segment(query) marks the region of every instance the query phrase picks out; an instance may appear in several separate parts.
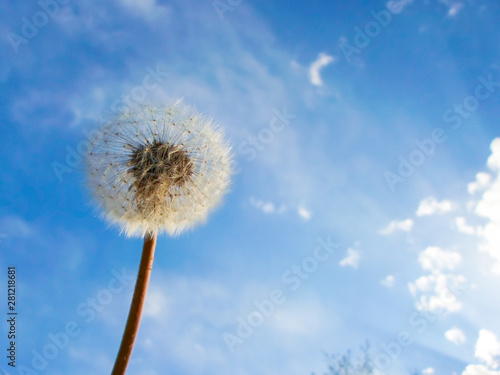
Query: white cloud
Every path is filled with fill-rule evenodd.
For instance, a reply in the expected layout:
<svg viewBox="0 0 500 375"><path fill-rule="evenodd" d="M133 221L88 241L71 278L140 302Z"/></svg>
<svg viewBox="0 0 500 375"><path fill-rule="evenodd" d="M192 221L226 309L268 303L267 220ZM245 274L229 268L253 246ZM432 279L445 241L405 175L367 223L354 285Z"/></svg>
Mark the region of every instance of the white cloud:
<svg viewBox="0 0 500 375"><path fill-rule="evenodd" d="M491 170L496 171L500 171L500 138L495 138L492 142L490 147L492 151L492 155L488 158L487 165Z"/></svg>
<svg viewBox="0 0 500 375"><path fill-rule="evenodd" d="M442 3L445 4L448 8L448 15L449 17L453 17L457 15L462 8L464 4L461 2L453 0L438 0Z"/></svg>
<svg viewBox="0 0 500 375"><path fill-rule="evenodd" d="M430 367L427 368L423 370L422 369L422 374L425 375L433 375L435 372L434 368Z"/></svg>
<svg viewBox="0 0 500 375"><path fill-rule="evenodd" d="M432 274L420 276L415 282L409 284L409 289L411 293L416 299L416 306L418 310L435 312L437 311L456 312L462 309L462 304L458 299L460 292L467 280L463 275L451 274L442 272L454 270L460 263L462 258L460 253L442 250L438 247L430 246L419 254L418 260L423 270L429 271Z"/></svg>
<svg viewBox="0 0 500 375"><path fill-rule="evenodd" d="M460 329L456 327L452 327L451 329L445 332L445 338L456 345L458 345L462 344L466 342L466 337L464 332Z"/></svg>
<svg viewBox="0 0 500 375"><path fill-rule="evenodd" d="M462 304L459 298L461 290L473 287L464 276L455 271L462 261L462 255L455 251L447 251L435 246L431 246L419 254L418 260L423 270L429 272L408 285L409 289L415 300L415 304L418 309L427 311L444 310L448 312L455 312L462 309ZM492 272L500 274L500 173L500 137L491 142L491 154L486 165L491 170L487 173L481 172L476 175L475 181L467 185L469 193L479 195L469 202L468 210L487 221L481 226L470 226L464 216L459 216L454 218L456 228L464 234L475 235L479 238L478 248L493 258L493 265ZM459 206L448 200L438 201L433 197L428 197L421 202L417 211L418 216L447 213L453 210ZM491 365L494 357L486 348L495 348L496 342L488 333L483 332L482 337L478 340L477 355ZM457 329L451 329L444 334L449 341L459 344L465 341L465 335ZM485 344L485 340L491 341ZM458 290L459 294L453 291Z"/></svg>
<svg viewBox="0 0 500 375"><path fill-rule="evenodd" d="M304 207L300 206L299 205L297 212L300 217L306 221L310 219L312 215L312 212Z"/></svg>
<svg viewBox="0 0 500 375"><path fill-rule="evenodd" d="M323 82L320 73L321 70L328 65L336 60L335 58L331 56L324 53L320 53L317 60L312 63L309 70L310 82L314 85L319 86L323 86Z"/></svg>
<svg viewBox="0 0 500 375"><path fill-rule="evenodd" d="M461 255L457 252L446 251L441 249L438 247L430 246L425 250L420 253L418 260L422 268L422 269L430 271L434 273L438 273L445 270L452 270L456 268L460 263L462 259Z"/></svg>
<svg viewBox="0 0 500 375"><path fill-rule="evenodd" d="M339 265L343 267L350 266L348 267L357 268L359 264L359 262L361 257L359 251L355 250L356 249L348 248L346 257L339 262Z"/></svg>
<svg viewBox="0 0 500 375"><path fill-rule="evenodd" d="M452 313L462 310L462 303L457 299L466 282L466 278L462 275L442 274L431 274L433 275L422 276L413 283L409 283L409 289L412 295L417 298L416 304L416 308L421 311L440 312L447 312Z"/></svg>
<svg viewBox="0 0 500 375"><path fill-rule="evenodd" d="M483 172L481 172L476 175L476 181L468 184L467 187L470 194L473 194L480 191L484 190L491 182L491 175L487 173Z"/></svg>
<svg viewBox="0 0 500 375"><path fill-rule="evenodd" d="M257 209L261 211L265 214L281 214L287 211L287 206L283 204L278 205L270 201L265 201L251 197L250 197L249 201L252 206ZM298 216L307 222L312 216L312 212L304 206L298 206L296 210Z"/></svg>
<svg viewBox="0 0 500 375"><path fill-rule="evenodd" d="M250 199L250 203L256 208L260 210L264 213L267 214L271 214L275 212L276 210L275 206L273 202L267 202L260 200L254 199L256 198L251 197Z"/></svg>
<svg viewBox="0 0 500 375"><path fill-rule="evenodd" d="M421 201L417 210L416 215L420 217L429 215L438 214L442 214L453 211L457 207L454 203L448 200L444 200L440 202L434 197L428 197Z"/></svg>
<svg viewBox="0 0 500 375"><path fill-rule="evenodd" d="M480 250L490 255L495 261L492 272L500 274L500 172L496 177L495 181L485 190L475 209L475 213L480 216L489 220L481 231L482 242L480 245ZM500 171L500 138L496 138L491 144L492 153L487 162L488 167L493 171Z"/></svg>
<svg viewBox="0 0 500 375"><path fill-rule="evenodd" d="M486 363L491 369L496 369L500 364L500 342L497 337L494 333L485 329L481 329L479 333L478 339L476 343L475 352L475 356L479 359Z"/></svg>
<svg viewBox="0 0 500 375"><path fill-rule="evenodd" d="M463 370L462 375L500 375L500 371L492 371L485 366L481 365L468 365L464 371Z"/></svg>
<svg viewBox="0 0 500 375"><path fill-rule="evenodd" d="M392 287L393 286L395 281L395 277L393 275L389 275L379 282L384 286L388 287Z"/></svg>
<svg viewBox="0 0 500 375"><path fill-rule="evenodd" d="M415 222L411 219L407 219L405 220L399 221L395 220L390 222L387 227L383 228L379 230L379 234L384 235L389 235L393 233L398 230L404 231L407 232L411 231L412 228Z"/></svg>
<svg viewBox="0 0 500 375"><path fill-rule="evenodd" d="M476 232L475 228L471 226L470 226L466 223L466 219L463 217L457 217L455 221L457 228L460 232L470 235L474 235Z"/></svg>
<svg viewBox="0 0 500 375"><path fill-rule="evenodd" d="M430 275L428 276L422 276L417 279L414 283L409 283L410 292L414 295L416 295L418 291L424 292L428 292L433 290L434 284L435 284L436 276Z"/></svg>

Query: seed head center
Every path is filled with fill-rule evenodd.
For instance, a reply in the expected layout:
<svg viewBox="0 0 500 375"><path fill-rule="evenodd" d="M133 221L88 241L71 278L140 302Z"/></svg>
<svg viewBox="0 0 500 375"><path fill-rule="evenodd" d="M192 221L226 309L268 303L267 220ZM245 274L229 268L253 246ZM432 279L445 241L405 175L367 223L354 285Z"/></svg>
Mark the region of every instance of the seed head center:
<svg viewBox="0 0 500 375"><path fill-rule="evenodd" d="M183 186L193 174L193 165L187 152L182 146L165 143L155 139L153 142L148 144L139 146L134 149L128 163L128 170L134 178L133 186L135 187L137 198L142 201L163 195L163 196L171 194L171 188Z"/></svg>

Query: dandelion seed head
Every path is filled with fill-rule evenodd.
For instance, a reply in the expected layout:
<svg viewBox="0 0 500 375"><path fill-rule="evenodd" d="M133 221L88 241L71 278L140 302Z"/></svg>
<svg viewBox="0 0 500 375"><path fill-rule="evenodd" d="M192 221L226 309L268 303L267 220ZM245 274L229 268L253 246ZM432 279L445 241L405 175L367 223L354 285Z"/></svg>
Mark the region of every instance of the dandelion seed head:
<svg viewBox="0 0 500 375"><path fill-rule="evenodd" d="M120 114L94 134L86 160L90 187L107 220L112 224L117 225L129 236L143 236L149 233L157 234L165 231L171 235L176 235L206 220L208 213L217 206L228 189L231 172L231 159L230 148L221 131L211 120L197 113L192 109L177 102L171 106L140 106Z"/></svg>

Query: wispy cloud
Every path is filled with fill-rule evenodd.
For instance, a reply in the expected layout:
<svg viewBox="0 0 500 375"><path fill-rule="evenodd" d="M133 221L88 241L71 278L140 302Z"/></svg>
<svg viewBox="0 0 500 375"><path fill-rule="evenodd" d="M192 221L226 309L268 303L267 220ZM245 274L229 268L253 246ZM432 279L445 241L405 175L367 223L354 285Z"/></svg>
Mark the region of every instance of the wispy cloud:
<svg viewBox="0 0 500 375"><path fill-rule="evenodd" d="M462 2L453 0L440 0L438 1L444 4L448 7L448 14L446 14L450 17L454 17L457 16L460 11L463 7L464 5Z"/></svg>
<svg viewBox="0 0 500 375"><path fill-rule="evenodd" d="M313 85L318 86L323 86L323 81L320 73L323 68L334 62L335 62L335 58L331 56L324 53L320 53L316 61L315 61L310 65L309 72L310 81Z"/></svg>
<svg viewBox="0 0 500 375"><path fill-rule="evenodd" d="M167 8L163 6L158 5L155 0L143 0L139 1L129 0L119 0L122 5L136 15L140 15L152 20L155 18L163 16L164 18Z"/></svg>
<svg viewBox="0 0 500 375"><path fill-rule="evenodd" d="M387 10L388 9L393 13L397 14L402 12L408 5L412 4L414 0L391 0L386 3Z"/></svg>
<svg viewBox="0 0 500 375"><path fill-rule="evenodd" d="M281 204L278 208L273 202L260 200L253 197L251 197L249 201L252 206L266 214L282 213L286 211L286 206Z"/></svg>
<svg viewBox="0 0 500 375"><path fill-rule="evenodd" d="M342 267L347 267L358 268L361 257L360 253L359 251L352 248L348 248L346 256L338 263Z"/></svg>
<svg viewBox="0 0 500 375"><path fill-rule="evenodd" d="M322 324L326 318L326 315L321 306L316 304L309 306L308 304L300 303L296 303L285 306L276 312L274 319L272 321L272 325L274 329L278 330L280 335L286 334L289 335L300 335L311 336L321 330Z"/></svg>
<svg viewBox="0 0 500 375"><path fill-rule="evenodd" d="M388 287L393 287L394 285L395 279L394 275L387 275L384 279L380 281L381 285Z"/></svg>
<svg viewBox="0 0 500 375"><path fill-rule="evenodd" d="M428 197L421 201L417 210L416 215L420 217L425 216L437 214L442 214L454 211L457 205L449 200L438 201L435 197Z"/></svg>
<svg viewBox="0 0 500 375"><path fill-rule="evenodd" d="M4 238L8 236L17 237L27 237L31 236L36 233L37 230L35 225L18 216L6 216L1 218L0 219L0 226L5 235L4 234Z"/></svg>
<svg viewBox="0 0 500 375"><path fill-rule="evenodd" d="M415 222L411 219L408 219L400 221L395 220L390 222L385 228L380 229L378 233L382 235L388 235L392 234L397 231L399 231L410 232L413 227L414 223Z"/></svg>
<svg viewBox="0 0 500 375"><path fill-rule="evenodd" d="M148 317L156 318L161 317L165 319L169 313L170 309L169 306L169 302L167 299L167 295L157 288L151 288L153 289L148 291L148 297L146 300L144 308L144 315Z"/></svg>
<svg viewBox="0 0 500 375"><path fill-rule="evenodd" d="M297 210L298 215L303 219L307 221L308 219L309 221L312 215L312 212L306 208L302 206L299 206Z"/></svg>

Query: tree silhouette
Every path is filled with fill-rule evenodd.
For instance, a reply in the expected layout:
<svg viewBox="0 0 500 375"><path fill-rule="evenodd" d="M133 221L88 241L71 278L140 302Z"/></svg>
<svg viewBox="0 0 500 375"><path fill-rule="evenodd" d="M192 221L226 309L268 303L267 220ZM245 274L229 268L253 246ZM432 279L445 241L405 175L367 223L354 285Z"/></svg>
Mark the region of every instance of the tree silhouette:
<svg viewBox="0 0 500 375"><path fill-rule="evenodd" d="M374 366L370 356L370 344L368 341L363 345L360 348L361 353L354 358L350 349L343 356L332 355L324 352L324 354L328 364L328 372L324 373L324 375L372 375L374 372ZM313 372L312 375L316 375Z"/></svg>
<svg viewBox="0 0 500 375"><path fill-rule="evenodd" d="M347 350L345 354L341 356L333 355L323 352L328 365L328 371L321 375L375 375L375 366L370 355L370 342L366 340L365 344L360 346L360 349L357 355L353 357L353 354L351 350ZM410 375L420 375L421 371L414 370ZM311 373L311 375L316 375L315 373ZM379 370L376 374L380 374Z"/></svg>

